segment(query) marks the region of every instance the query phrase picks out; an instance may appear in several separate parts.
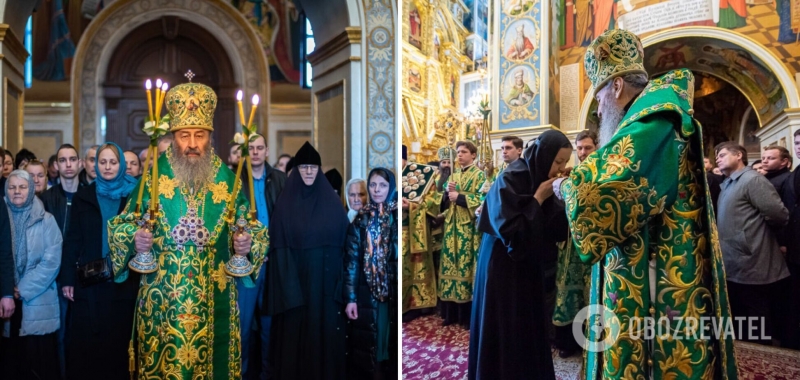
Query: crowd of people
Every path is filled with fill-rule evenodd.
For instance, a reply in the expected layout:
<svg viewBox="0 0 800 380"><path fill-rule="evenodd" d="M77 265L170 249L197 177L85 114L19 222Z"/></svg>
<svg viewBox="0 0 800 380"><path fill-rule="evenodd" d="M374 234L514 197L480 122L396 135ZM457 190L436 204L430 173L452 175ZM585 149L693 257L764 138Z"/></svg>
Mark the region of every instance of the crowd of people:
<svg viewBox="0 0 800 380"><path fill-rule="evenodd" d="M586 68L598 106L599 134L586 130L577 135L573 144L561 131L548 130L526 144L515 135L501 138L502 165L499 171L475 167L476 147L468 140L438 150L439 161L426 163L436 168L435 183L422 197L403 197L403 321L409 321L421 315L439 313L445 325L456 323L470 330L469 379L554 379L551 349L564 358L582 353L587 378L667 377L666 372L677 371L688 377L703 373L736 379L737 367L732 348L734 339L796 349L800 343L800 298L791 295L800 288L800 175L793 168L792 151L775 145L764 148L758 168L749 166L745 148L733 141L705 149L692 110L693 75L687 69L675 70L651 80L644 69L642 44L634 34L620 29L607 31L593 42L586 55ZM665 319L672 329L690 331L677 320L713 318L732 324L734 334L705 338L689 335L679 339L669 334L640 339L645 327L642 318ZM677 355L693 358L682 369L653 363ZM589 305L603 306L615 315L617 325L609 326L611 318ZM800 160L800 133L794 132L794 154ZM575 146L578 162L566 167ZM741 319L752 322L743 329L735 324ZM424 164L403 163L418 171ZM592 346L605 343L605 350ZM582 340L573 332L583 331Z"/></svg>
<svg viewBox="0 0 800 380"><path fill-rule="evenodd" d="M211 125L182 125L182 115L174 115L170 133L158 141L159 192L152 192L143 154L124 150L112 141L85 149L82 156L71 144L61 145L46 165L28 150L4 152L0 217L0 316L4 327L0 345L1 378L28 380L162 378L255 379L397 379L397 301L398 201L394 171L375 167L365 179L350 179L342 197L323 173L321 156L307 141L294 156L281 155L273 166L268 163L269 149L263 136L254 136L248 147L253 176L251 183L243 170L238 197L230 197L241 149L231 148L227 167L211 148ZM154 257L155 271L142 270L136 261L141 255ZM253 268L238 273L231 263L235 257L246 258ZM150 194L159 194L158 212L150 219ZM251 185L254 193L253 212L247 213ZM144 194L140 208L136 194ZM147 228L149 220L155 220L155 228Z"/></svg>

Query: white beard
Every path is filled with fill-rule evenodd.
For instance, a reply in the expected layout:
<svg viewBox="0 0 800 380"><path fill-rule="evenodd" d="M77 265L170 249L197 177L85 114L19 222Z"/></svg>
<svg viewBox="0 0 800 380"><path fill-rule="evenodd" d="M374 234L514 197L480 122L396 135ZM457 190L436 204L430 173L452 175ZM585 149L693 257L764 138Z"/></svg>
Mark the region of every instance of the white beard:
<svg viewBox="0 0 800 380"><path fill-rule="evenodd" d="M600 122L598 139L600 147L605 146L613 137L625 113L622 108L610 108L602 112L602 116Z"/></svg>

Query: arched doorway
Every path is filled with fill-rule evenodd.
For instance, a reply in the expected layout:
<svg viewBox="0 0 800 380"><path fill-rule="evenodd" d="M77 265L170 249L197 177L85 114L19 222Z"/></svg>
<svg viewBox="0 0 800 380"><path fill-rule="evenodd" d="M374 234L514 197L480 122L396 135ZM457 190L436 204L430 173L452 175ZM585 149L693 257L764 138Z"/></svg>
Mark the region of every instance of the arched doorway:
<svg viewBox="0 0 800 380"><path fill-rule="evenodd" d="M754 157L759 155L760 144L754 132L782 115L786 109L800 106L797 89L789 72L778 58L761 45L742 34L722 28L704 27L682 27L654 34L643 39L645 67L652 78L676 68L689 68L695 75L695 117L703 124L706 153L722 140L732 140L752 149L747 149ZM581 109L579 124L590 129L597 127L597 121L592 115L597 103L588 91Z"/></svg>
<svg viewBox="0 0 800 380"><path fill-rule="evenodd" d="M219 100L214 119L214 137L217 150L224 152L235 131L234 104L230 94L234 94L239 85L234 80L232 66L219 41L205 29L194 23L179 17L169 16L143 24L129 33L117 47L108 63L108 69L103 87L106 123L106 140L116 142L123 147L137 152L147 146L149 139L141 130L147 114L146 100L142 96L142 85L147 78L160 78L171 84L185 83L184 72L190 68L195 75L194 81L208 85L217 92Z"/></svg>
<svg viewBox="0 0 800 380"><path fill-rule="evenodd" d="M218 41L219 54L223 54L229 59L233 80L231 86L240 86L248 96L258 93L262 99L270 99L270 84L267 58L257 34L241 13L228 2L223 0L184 1L164 0L156 6L149 0L116 0L100 12L85 31L76 50L74 61L82 64L72 66L71 87L71 100L73 104L73 122L75 141L79 148L104 141L105 137L101 122L106 110L104 85L108 77L109 62L117 49L131 33L142 25L167 17L180 17L182 21L189 20L206 31ZM235 91L224 92L226 88L220 88L218 95L220 101L216 115L229 114L229 120L234 121L238 117L232 107L226 113L224 102L234 102ZM268 122L269 102L263 100L259 105L256 121L262 133ZM172 85L186 81L181 75L169 80ZM220 136L216 138L218 146L224 146L228 142ZM141 81L139 85L140 97L144 98ZM175 68L176 73L184 68Z"/></svg>

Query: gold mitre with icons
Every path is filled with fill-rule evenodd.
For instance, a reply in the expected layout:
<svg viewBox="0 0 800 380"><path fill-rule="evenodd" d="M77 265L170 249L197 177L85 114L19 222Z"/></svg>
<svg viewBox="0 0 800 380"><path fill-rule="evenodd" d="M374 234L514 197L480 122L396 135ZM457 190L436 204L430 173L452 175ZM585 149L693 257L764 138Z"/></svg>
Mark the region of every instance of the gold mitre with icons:
<svg viewBox="0 0 800 380"><path fill-rule="evenodd" d="M189 79L189 83L184 83L176 86L169 90L166 95L165 100L170 119L170 132L175 132L184 129L192 128L203 129L213 131L213 122L214 114L217 103L217 95L210 87L203 84L190 82L195 75L190 71L185 75Z"/></svg>

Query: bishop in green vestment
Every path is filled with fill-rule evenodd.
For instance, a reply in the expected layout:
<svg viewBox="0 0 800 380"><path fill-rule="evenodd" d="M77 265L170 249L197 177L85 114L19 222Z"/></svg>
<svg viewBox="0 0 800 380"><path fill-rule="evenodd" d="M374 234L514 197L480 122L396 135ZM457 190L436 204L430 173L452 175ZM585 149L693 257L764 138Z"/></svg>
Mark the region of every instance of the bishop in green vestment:
<svg viewBox="0 0 800 380"><path fill-rule="evenodd" d="M241 192L232 196L235 176L212 151L210 139L216 96L211 88L197 83L177 85L167 93L166 100L174 143L158 160L159 176L158 188L159 206L155 230L150 234L141 229L134 214L136 197L130 196L125 212L109 221L109 243L116 282L124 282L128 277L130 260L138 252L148 252L156 257L158 266L155 272L142 275L135 313L133 337L130 350L132 371L137 373L138 379L197 379L232 380L241 378L240 330L236 288L233 277L226 272L225 264L235 254L247 255L255 270L243 277L246 286L253 286L266 255L268 243L267 230L258 222L247 232L234 235L229 228L232 222L247 219L248 204ZM145 185L143 205L150 204L150 181L140 181L139 186ZM227 212L230 202L234 202L234 217ZM132 194L138 194L138 185Z"/></svg>
<svg viewBox="0 0 800 380"><path fill-rule="evenodd" d="M442 197L441 209L445 214L443 243L438 282L438 293L442 303L442 312L445 325L457 323L468 328L471 311L475 267L477 263L477 254L480 247L481 235L477 230L475 212L482 202L480 190L485 180L484 173L473 164L478 149L470 141L461 141L456 144L456 155L460 168L451 175L447 190Z"/></svg>
<svg viewBox="0 0 800 380"><path fill-rule="evenodd" d="M585 263L593 263L590 290L590 304L599 304L616 314L617 319L589 317L588 342L599 342L603 331L620 331L616 339L607 339L605 349L586 352L585 378L736 379L738 374L731 335L693 334L686 321L690 318L712 317L725 324L730 317L724 270L704 167L701 127L693 117L694 77L688 69L673 70L649 82L643 63L643 49L639 37L622 29L605 31L589 46L585 58L585 70L593 85L600 121L600 149L593 153L562 182L553 185L560 187L577 252ZM635 324L637 318L649 317L668 325L670 332L647 339L644 334L644 323ZM595 328L601 322L611 329Z"/></svg>

